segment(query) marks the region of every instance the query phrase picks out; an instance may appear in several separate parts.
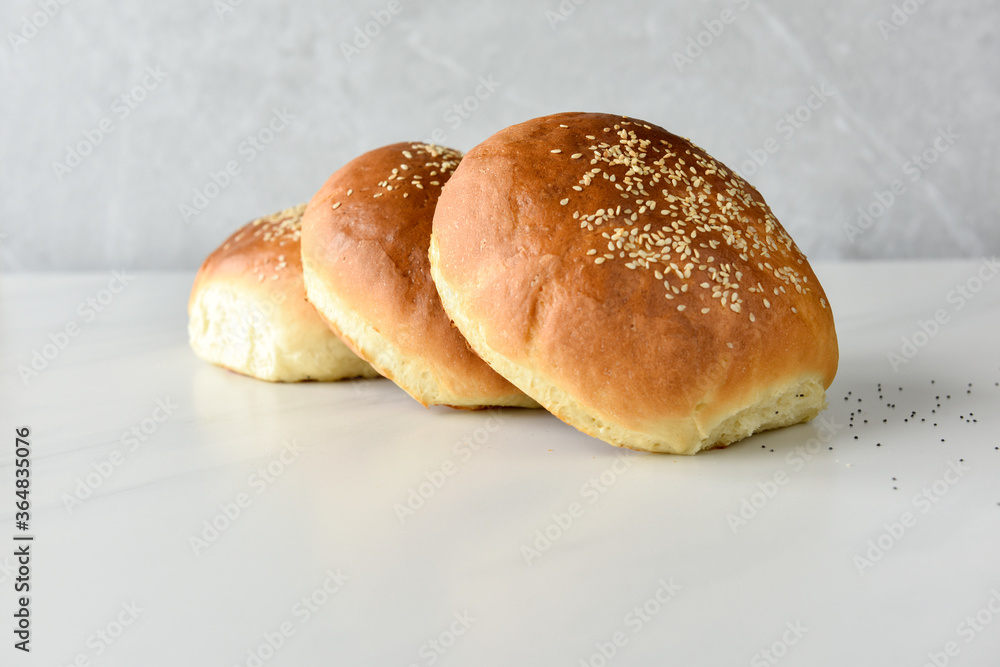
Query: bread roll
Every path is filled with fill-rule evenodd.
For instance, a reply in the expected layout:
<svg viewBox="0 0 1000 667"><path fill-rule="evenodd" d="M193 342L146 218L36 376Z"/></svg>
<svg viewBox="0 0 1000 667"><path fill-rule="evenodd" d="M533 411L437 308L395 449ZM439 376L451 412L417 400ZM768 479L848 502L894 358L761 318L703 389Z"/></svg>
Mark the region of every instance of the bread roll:
<svg viewBox="0 0 1000 667"><path fill-rule="evenodd" d="M832 313L821 285L804 257L753 186L690 142L644 121L606 114L567 113L539 118L504 129L468 152L438 201L430 247L431 271L445 310L472 346L495 369L554 414L584 432L620 447L685 455L727 445L753 433L810 420L825 408L825 392L837 370L838 349Z"/></svg>
<svg viewBox="0 0 1000 667"><path fill-rule="evenodd" d="M312 380L336 380L352 377L372 377L378 375L368 364L357 357L329 328L305 299L300 256L300 223L305 204L253 221L238 230L204 261L195 279L188 305L190 344L197 355L209 362L258 379L285 382Z"/></svg>
<svg viewBox="0 0 1000 667"><path fill-rule="evenodd" d="M309 300L352 349L424 405L440 404L464 408L492 406L536 406L535 402L495 372L474 353L446 316L430 277L427 253L434 209L443 185L459 162L461 154L451 149L420 143L399 143L367 152L335 172L311 200L303 217L302 256L306 289Z"/></svg>

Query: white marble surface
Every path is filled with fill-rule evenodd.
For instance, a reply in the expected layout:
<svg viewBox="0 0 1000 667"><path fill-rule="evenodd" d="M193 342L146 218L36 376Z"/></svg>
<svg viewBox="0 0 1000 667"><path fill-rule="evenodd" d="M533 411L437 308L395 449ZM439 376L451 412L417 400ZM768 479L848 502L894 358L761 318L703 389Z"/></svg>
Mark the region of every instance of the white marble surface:
<svg viewBox="0 0 1000 667"><path fill-rule="evenodd" d="M754 437L730 448L688 458L623 452L589 438L540 411L466 412L423 408L386 380L272 386L201 363L186 346L185 307L191 272L125 275L125 289L107 273L4 276L0 281L2 452L0 456L0 541L13 536L13 429L26 425L32 430L33 651L29 659L11 650L13 549L1 549L0 664L20 666L339 665L598 665L620 635L610 665L763 665L765 648L787 666L922 665L955 642L951 665L993 666L1000 647L1000 503L1000 349L1000 278L979 261L940 263L821 264L816 267L837 317L843 360L823 418L834 425L831 438L820 421ZM901 350L901 337L915 339L919 351L894 373L886 354ZM19 380L18 366L31 364L33 349L52 357L38 375ZM78 327L59 352L44 347L71 323ZM412 516L397 509L420 491L428 497ZM932 338L914 334L940 311L942 324ZM273 656L263 643L283 627L289 633ZM855 557L869 558L870 540L888 548L870 567ZM744 525L736 520L745 501L760 506ZM908 522L898 540L884 526ZM557 539L549 546L535 542L546 529ZM206 532L206 520L222 527L217 536Z"/></svg>
<svg viewBox="0 0 1000 667"><path fill-rule="evenodd" d="M546 113L576 109L636 115L688 136L725 162L747 173L806 252L817 258L973 257L999 250L1000 168L1000 73L997 52L1000 12L997 0L906 1L682 0L678 2L585 0L470 2L398 0L398 15L386 14L389 0L357 2L196 2L142 3L11 0L2 4L0 176L0 262L5 270L192 269L239 223L309 198L334 169L361 152L392 141L435 138L464 151L504 126ZM239 169L201 213L186 220L181 213L230 161ZM292 117L260 151L243 142L269 125L274 109L286 110ZM101 142L68 174L56 167L87 133ZM863 235L850 239L843 226L857 221L859 206L877 214ZM356 54L342 51L366 26L376 35ZM694 39L706 44L690 63L676 61ZM907 162L927 149L933 162L925 171ZM878 209L895 180L902 189L884 213ZM957 136L932 148L941 129ZM766 161L760 168L748 161L752 153ZM798 113L803 121L793 126L785 116ZM392 19L381 28L371 13ZM894 19L894 6L913 10ZM50 19L39 7L58 7Z"/></svg>

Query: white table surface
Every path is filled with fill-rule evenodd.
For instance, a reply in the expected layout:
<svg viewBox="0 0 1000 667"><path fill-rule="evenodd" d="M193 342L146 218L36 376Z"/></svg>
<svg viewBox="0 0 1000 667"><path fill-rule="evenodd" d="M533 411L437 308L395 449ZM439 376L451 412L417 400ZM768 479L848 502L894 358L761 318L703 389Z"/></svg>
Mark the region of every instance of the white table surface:
<svg viewBox="0 0 1000 667"><path fill-rule="evenodd" d="M466 412L423 408L386 380L290 385L262 383L204 364L187 348L185 307L192 274L139 274L93 318L77 305L100 296L112 274L7 275L0 278L0 326L4 449L0 455L2 632L1 665L637 665L922 665L934 659L961 666L997 665L1000 652L1000 344L1000 279L988 280L970 300L948 293L975 276L981 261L816 266L839 324L841 363L825 417L837 428L807 463L794 452L822 433L818 422L753 437L733 447L688 458L621 451L581 434L541 411ZM13 650L14 428L32 428L32 654ZM895 373L886 357L940 308L949 320ZM71 321L80 329L37 376L22 381L17 370ZM191 543L228 504L245 503L228 527L195 553ZM528 564L525 549L545 530L558 537ZM397 510L419 489L430 497L402 522ZM744 500L762 505L744 525L734 523ZM888 549L870 567L860 561L879 539ZM130 428L146 426L145 441L122 438ZM68 509L66 500L86 493L89 474L93 494ZM910 517L897 539L885 528ZM167 417L156 401L177 405Z"/></svg>

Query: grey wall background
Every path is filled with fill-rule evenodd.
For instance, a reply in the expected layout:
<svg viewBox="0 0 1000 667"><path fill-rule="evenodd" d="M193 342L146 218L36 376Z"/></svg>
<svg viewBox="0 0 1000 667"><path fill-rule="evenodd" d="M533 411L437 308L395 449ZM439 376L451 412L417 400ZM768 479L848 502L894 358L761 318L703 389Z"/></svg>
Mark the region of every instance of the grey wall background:
<svg viewBox="0 0 1000 667"><path fill-rule="evenodd" d="M15 0L0 10L2 80L0 142L0 262L5 270L59 270L107 268L192 269L234 228L252 218L308 199L332 171L362 151L398 140L432 139L465 151L501 127L536 116L563 110L605 111L637 116L690 138L755 183L802 248L814 259L918 258L991 255L1000 250L1000 42L1000 9L996 0L842 0L805 3L800 0L641 1L577 0L458 2L441 0L256 2L233 0L124 3L111 0ZM211 177L229 163L240 170L216 188ZM293 117L267 134L275 110ZM257 135L271 142L256 150L247 141ZM873 216L858 223L859 207Z"/></svg>

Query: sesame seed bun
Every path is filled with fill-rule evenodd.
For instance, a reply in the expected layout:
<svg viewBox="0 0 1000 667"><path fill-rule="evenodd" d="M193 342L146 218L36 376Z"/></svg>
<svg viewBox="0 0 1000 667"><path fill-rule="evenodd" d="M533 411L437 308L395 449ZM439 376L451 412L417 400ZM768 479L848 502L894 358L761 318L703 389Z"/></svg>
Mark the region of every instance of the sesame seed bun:
<svg viewBox="0 0 1000 667"><path fill-rule="evenodd" d="M755 432L811 420L825 407L825 390L833 380L839 359L832 312L809 264L754 188L692 143L644 121L603 114L565 113L532 120L498 132L468 153L446 187L436 210L430 251L431 271L446 311L476 351L508 379L562 420L613 445L648 451L687 454L727 445Z"/></svg>
<svg viewBox="0 0 1000 667"><path fill-rule="evenodd" d="M188 306L190 344L197 355L209 362L252 377L270 381L337 380L350 377L373 377L378 374L368 364L357 357L326 325L305 298L300 255L300 222L305 204L253 221L238 230L205 260L196 276Z"/></svg>
<svg viewBox="0 0 1000 667"><path fill-rule="evenodd" d="M302 256L307 297L335 331L362 357L424 405L439 404L456 407L513 406L537 407L536 403L494 371L474 353L446 316L430 276L427 254L434 208L443 186L462 156L451 149L420 143L399 143L364 153L333 174L309 203L303 217Z"/></svg>

